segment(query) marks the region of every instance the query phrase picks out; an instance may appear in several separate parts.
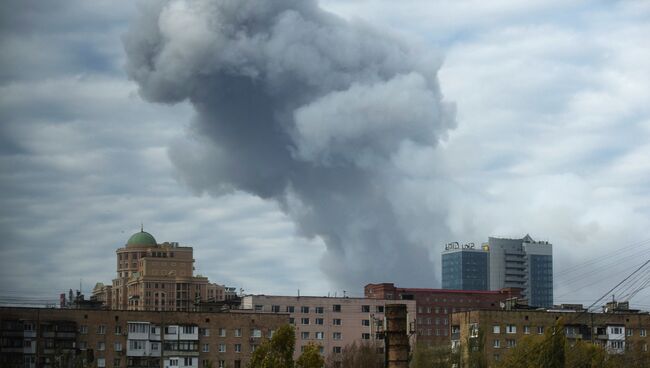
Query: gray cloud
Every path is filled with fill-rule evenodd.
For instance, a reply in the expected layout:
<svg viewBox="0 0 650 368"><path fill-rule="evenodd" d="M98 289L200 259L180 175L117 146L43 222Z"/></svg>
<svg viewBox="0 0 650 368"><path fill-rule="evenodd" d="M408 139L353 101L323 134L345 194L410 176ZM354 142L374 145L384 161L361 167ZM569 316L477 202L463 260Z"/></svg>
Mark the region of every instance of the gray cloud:
<svg viewBox="0 0 650 368"><path fill-rule="evenodd" d="M370 281L389 280L425 285L437 278L425 243L416 243L406 235L411 230L396 218L394 204L388 199L391 182L385 179L395 170L389 160L405 146L432 147L454 126L454 108L442 101L436 77L438 62L427 53L358 22L348 22L321 10L314 1L171 1L145 10L124 39L128 57L127 72L140 85L142 95L152 101L167 103L189 100L198 112L193 127L199 148L186 144L173 147L171 156L186 182L199 191L218 193L233 188L277 201L296 223L302 235L324 239L328 250L321 267L336 285L350 288Z"/></svg>

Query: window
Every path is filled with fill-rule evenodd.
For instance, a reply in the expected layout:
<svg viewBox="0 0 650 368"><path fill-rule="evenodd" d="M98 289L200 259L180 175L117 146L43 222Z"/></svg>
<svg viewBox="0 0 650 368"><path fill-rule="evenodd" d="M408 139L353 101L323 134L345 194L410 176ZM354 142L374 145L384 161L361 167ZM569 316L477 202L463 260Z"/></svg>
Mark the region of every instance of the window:
<svg viewBox="0 0 650 368"><path fill-rule="evenodd" d="M301 324L305 325L309 325L309 318L301 318Z"/></svg>
<svg viewBox="0 0 650 368"><path fill-rule="evenodd" d="M362 333L361 339L362 338L364 340L369 340L370 338L370 334L368 333Z"/></svg>
<svg viewBox="0 0 650 368"><path fill-rule="evenodd" d="M106 326L104 325L99 325L97 328L97 334L105 334L106 330Z"/></svg>
<svg viewBox="0 0 650 368"><path fill-rule="evenodd" d="M118 335L122 333L122 330L120 325L116 325L114 330L116 335Z"/></svg>
<svg viewBox="0 0 650 368"><path fill-rule="evenodd" d="M79 344L79 349L81 350L85 350L87 347L87 342L83 341L80 341Z"/></svg>
<svg viewBox="0 0 650 368"><path fill-rule="evenodd" d="M121 342L115 342L114 345L114 351L118 352L122 351L122 346Z"/></svg>
<svg viewBox="0 0 650 368"><path fill-rule="evenodd" d="M311 333L304 331L302 332L301 333L301 339L309 339L309 334Z"/></svg>
<svg viewBox="0 0 650 368"><path fill-rule="evenodd" d="M177 333L177 330L175 326L167 326L169 327L165 327L165 334L172 334L172 335Z"/></svg>
<svg viewBox="0 0 650 368"><path fill-rule="evenodd" d="M263 305L255 305L254 307L255 311L263 311Z"/></svg>
<svg viewBox="0 0 650 368"><path fill-rule="evenodd" d="M361 312L365 313L369 313L370 311L370 306L368 305L362 305L361 308Z"/></svg>
<svg viewBox="0 0 650 368"><path fill-rule="evenodd" d="M341 312L341 305L339 304L334 304L332 307L332 311L335 312Z"/></svg>
<svg viewBox="0 0 650 368"><path fill-rule="evenodd" d="M202 362L202 368L209 368L210 366L210 360L206 359L203 359Z"/></svg>
<svg viewBox="0 0 650 368"><path fill-rule="evenodd" d="M338 354L340 354L342 350L340 346L334 346L333 349L333 353Z"/></svg>
<svg viewBox="0 0 650 368"><path fill-rule="evenodd" d="M641 328L640 331L640 336L642 337L646 337L646 330L645 328Z"/></svg>
<svg viewBox="0 0 650 368"><path fill-rule="evenodd" d="M537 334L544 334L544 326L538 326L537 329Z"/></svg>
<svg viewBox="0 0 650 368"><path fill-rule="evenodd" d="M88 326L86 325L81 325L80 328L80 334L87 334L88 332Z"/></svg>
<svg viewBox="0 0 650 368"><path fill-rule="evenodd" d="M512 334L516 333L517 329L516 330L516 325L507 325L506 332L506 333L511 334Z"/></svg>
<svg viewBox="0 0 650 368"><path fill-rule="evenodd" d="M316 318L315 320L315 324L319 325L323 325L324 323L324 319L322 318Z"/></svg>
<svg viewBox="0 0 650 368"><path fill-rule="evenodd" d="M100 351L104 351L105 349L105 342L100 341L100 342L97 343L97 350Z"/></svg>
<svg viewBox="0 0 650 368"><path fill-rule="evenodd" d="M290 324L294 325L295 323L295 319L292 317L290 317L289 320L289 324Z"/></svg>
<svg viewBox="0 0 650 368"><path fill-rule="evenodd" d="M379 313L383 313L384 311L384 306L376 306L376 312ZM429 307L429 311L430 313L430 309Z"/></svg>
<svg viewBox="0 0 650 368"><path fill-rule="evenodd" d="M146 324L138 323L131 323L128 325L128 329L129 333L145 333L146 331Z"/></svg>
<svg viewBox="0 0 650 368"><path fill-rule="evenodd" d="M219 336L222 337L226 337L226 329L224 328L219 328Z"/></svg>
<svg viewBox="0 0 650 368"><path fill-rule="evenodd" d="M493 333L498 334L500 333L500 326L498 325L494 325L493 328Z"/></svg>
<svg viewBox="0 0 650 368"><path fill-rule="evenodd" d="M334 332L333 335L333 340L340 340L342 339L342 335L341 332Z"/></svg>
<svg viewBox="0 0 650 368"><path fill-rule="evenodd" d="M262 335L262 333L260 329L251 329L251 337L258 338L260 338Z"/></svg>
<svg viewBox="0 0 650 368"><path fill-rule="evenodd" d="M309 306L301 306L301 313L309 313L309 308L310 310Z"/></svg>
<svg viewBox="0 0 650 368"><path fill-rule="evenodd" d="M612 348L617 349L623 349L624 347L624 341L614 340L609 342L612 344L611 345Z"/></svg>
<svg viewBox="0 0 650 368"><path fill-rule="evenodd" d="M222 353L225 352L226 352L226 344L220 343L222 344L219 344L218 352Z"/></svg>
<svg viewBox="0 0 650 368"><path fill-rule="evenodd" d="M529 325L525 325L524 328L524 334L530 334L530 327Z"/></svg>
<svg viewBox="0 0 650 368"><path fill-rule="evenodd" d="M493 342L493 348L500 348L500 340L496 339Z"/></svg>
<svg viewBox="0 0 650 368"><path fill-rule="evenodd" d="M209 344L205 343L207 344L203 344L203 348L202 351L205 352L209 352Z"/></svg>
<svg viewBox="0 0 650 368"><path fill-rule="evenodd" d="M237 353L241 353L241 344L234 344L234 351Z"/></svg>
<svg viewBox="0 0 650 368"><path fill-rule="evenodd" d="M506 339L507 345L508 348L512 348L516 346L516 340L512 339Z"/></svg>
<svg viewBox="0 0 650 368"><path fill-rule="evenodd" d="M113 367L116 368L120 367L121 363L121 359L119 358L114 358L113 363Z"/></svg>
<svg viewBox="0 0 650 368"><path fill-rule="evenodd" d="M210 330L207 328L199 328L199 334L202 336L206 337L210 336Z"/></svg>
<svg viewBox="0 0 650 368"><path fill-rule="evenodd" d="M289 313L294 313L295 309L294 306L286 306L286 312Z"/></svg>
<svg viewBox="0 0 650 368"><path fill-rule="evenodd" d="M341 325L341 319L333 319L333 325Z"/></svg>
<svg viewBox="0 0 650 368"><path fill-rule="evenodd" d="M633 330L632 328L628 328L626 331L626 335L629 336L633 336Z"/></svg>
<svg viewBox="0 0 650 368"><path fill-rule="evenodd" d="M219 360L218 363L218 368L226 368L226 365L225 360Z"/></svg>
<svg viewBox="0 0 650 368"><path fill-rule="evenodd" d="M320 307L315 307L315 313L319 314L323 314L324 313L324 309L321 305Z"/></svg>
<svg viewBox="0 0 650 368"><path fill-rule="evenodd" d="M151 347L152 351L158 351L159 349L159 343L155 342L151 342Z"/></svg>
<svg viewBox="0 0 650 368"><path fill-rule="evenodd" d="M241 337L242 335L242 333L241 328L238 328L234 330L234 336L237 337Z"/></svg>
<svg viewBox="0 0 650 368"><path fill-rule="evenodd" d="M611 327L611 334L621 334L623 333L623 329L620 327Z"/></svg>
<svg viewBox="0 0 650 368"><path fill-rule="evenodd" d="M98 368L102 368L106 366L105 363L105 358L98 358L97 361L97 366Z"/></svg>
<svg viewBox="0 0 650 368"><path fill-rule="evenodd" d="M195 358L189 357L185 357L184 360L184 364L187 368L187 366L192 366L193 364L193 359Z"/></svg>
<svg viewBox="0 0 650 368"><path fill-rule="evenodd" d="M315 333L315 337L317 340L321 340L324 339L324 332L317 332Z"/></svg>
<svg viewBox="0 0 650 368"><path fill-rule="evenodd" d="M145 341L143 340L128 340L129 342L129 350L143 350L145 347ZM153 350L153 345L152 348Z"/></svg>
<svg viewBox="0 0 650 368"><path fill-rule="evenodd" d="M276 313L280 312L280 306L278 305L272 305L271 310L272 312Z"/></svg>
<svg viewBox="0 0 650 368"><path fill-rule="evenodd" d="M178 359L170 359L169 364L171 366L178 366Z"/></svg>
<svg viewBox="0 0 650 368"><path fill-rule="evenodd" d="M362 326L370 326L370 321L371 320L365 319L361 321Z"/></svg>

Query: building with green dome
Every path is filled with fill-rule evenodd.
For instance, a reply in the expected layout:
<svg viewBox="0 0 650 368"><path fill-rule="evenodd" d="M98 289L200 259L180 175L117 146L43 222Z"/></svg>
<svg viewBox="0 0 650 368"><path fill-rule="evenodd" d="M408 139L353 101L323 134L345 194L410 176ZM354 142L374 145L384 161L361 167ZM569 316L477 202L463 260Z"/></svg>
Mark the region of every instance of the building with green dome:
<svg viewBox="0 0 650 368"><path fill-rule="evenodd" d="M187 311L195 309L195 306L203 302L218 302L233 297L233 289L214 283L210 283L207 277L194 274L193 247L181 246L176 242L168 242L158 243L153 235L142 228L129 237L125 245L116 250L116 276L111 285L97 284L93 292L93 298L103 302L107 309L122 310L166 311Z"/></svg>

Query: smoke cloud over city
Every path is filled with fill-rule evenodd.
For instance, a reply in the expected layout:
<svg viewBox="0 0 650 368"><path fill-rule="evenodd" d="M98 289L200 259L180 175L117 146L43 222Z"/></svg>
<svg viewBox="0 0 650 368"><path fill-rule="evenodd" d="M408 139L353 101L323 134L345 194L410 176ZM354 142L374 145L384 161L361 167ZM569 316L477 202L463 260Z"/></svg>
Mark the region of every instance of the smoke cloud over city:
<svg viewBox="0 0 650 368"><path fill-rule="evenodd" d="M197 1L153 2L141 7L141 13L123 39L128 58L127 73L139 84L141 95L149 101L168 104L190 101L196 112L185 139L170 147L170 156L183 181L199 193L205 192L215 196L234 191L244 191L278 203L304 237L322 239L328 249L320 265L334 286L357 287L365 282L395 281L416 285L430 285L439 273L430 257L430 245L411 236L411 224L400 215L408 211L394 194L406 191L401 180L404 152L433 149L455 125L454 106L443 100L437 79L440 60L438 56L359 21L347 21L320 9L316 1L297 0ZM427 218L435 228L437 218Z"/></svg>

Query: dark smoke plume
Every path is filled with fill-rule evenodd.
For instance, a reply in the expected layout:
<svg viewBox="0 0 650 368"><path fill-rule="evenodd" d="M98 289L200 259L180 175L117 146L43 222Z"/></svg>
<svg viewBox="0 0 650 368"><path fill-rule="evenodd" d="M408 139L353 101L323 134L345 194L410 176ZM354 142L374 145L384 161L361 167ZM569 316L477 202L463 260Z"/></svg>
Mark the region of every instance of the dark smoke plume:
<svg viewBox="0 0 650 368"><path fill-rule="evenodd" d="M142 7L141 15L124 38L128 59L128 75L139 84L142 95L151 102L172 103L189 100L197 112L192 131L196 145L171 147L170 155L185 181L195 189L217 195L226 191L241 190L276 201L295 222L303 236L322 238L328 247L321 267L336 286L357 288L365 282L394 281L406 284L431 285L436 277L426 244L417 244L408 238L409 228L398 218L395 201L390 198L398 173L391 159L403 149L434 146L454 124L453 106L443 103L436 76L439 62L422 51L359 22L348 22L320 9L314 0L188 0L151 3Z"/></svg>

